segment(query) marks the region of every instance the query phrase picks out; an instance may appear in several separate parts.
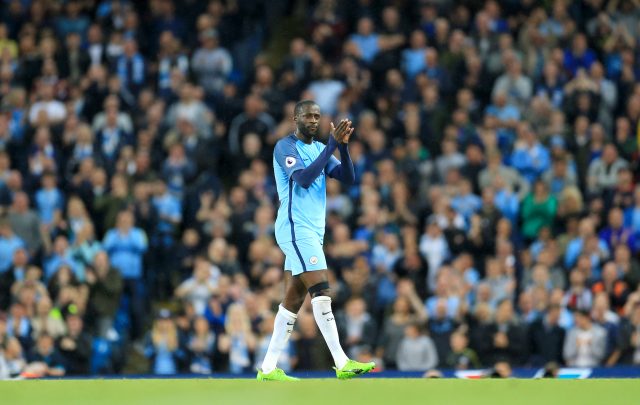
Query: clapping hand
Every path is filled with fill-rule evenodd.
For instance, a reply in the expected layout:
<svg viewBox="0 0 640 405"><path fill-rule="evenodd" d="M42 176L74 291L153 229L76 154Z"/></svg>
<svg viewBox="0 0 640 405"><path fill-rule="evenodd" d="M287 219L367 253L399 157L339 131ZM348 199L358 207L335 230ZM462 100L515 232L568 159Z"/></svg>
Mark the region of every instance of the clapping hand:
<svg viewBox="0 0 640 405"><path fill-rule="evenodd" d="M348 119L344 119L339 122L338 127L334 127L333 121L331 124L331 134L336 140L339 143L347 144L354 130L351 126L352 122Z"/></svg>

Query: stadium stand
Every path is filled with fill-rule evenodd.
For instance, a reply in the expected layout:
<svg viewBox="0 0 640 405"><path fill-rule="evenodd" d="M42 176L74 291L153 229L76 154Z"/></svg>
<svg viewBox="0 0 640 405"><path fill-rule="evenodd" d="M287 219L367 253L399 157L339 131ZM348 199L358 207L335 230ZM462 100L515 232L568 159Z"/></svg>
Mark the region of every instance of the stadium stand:
<svg viewBox="0 0 640 405"><path fill-rule="evenodd" d="M356 168L356 183L347 189L332 181L328 185L326 249L337 321L347 355L360 361L376 360L380 370L419 371L557 365L592 368L640 364L640 198L638 157L640 137L640 2L611 0L458 0L306 0L65 0L6 0L0 12L0 377L118 374L198 374L251 372L264 356L282 293L283 256L272 236L277 203L271 158L275 142L293 131L292 106L301 99L313 99L323 108L322 133L328 135L330 122L349 117L357 128L349 149ZM279 364L285 370L329 370L333 364L306 302L289 347Z"/></svg>

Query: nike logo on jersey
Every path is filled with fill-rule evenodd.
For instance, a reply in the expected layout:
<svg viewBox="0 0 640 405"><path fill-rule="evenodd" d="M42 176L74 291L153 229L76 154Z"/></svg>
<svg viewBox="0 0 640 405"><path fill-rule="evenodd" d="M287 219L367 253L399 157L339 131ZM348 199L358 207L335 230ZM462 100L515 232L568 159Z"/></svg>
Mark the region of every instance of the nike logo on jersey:
<svg viewBox="0 0 640 405"><path fill-rule="evenodd" d="M323 316L328 314L333 312L331 311L327 311L329 312L323 312L322 314Z"/></svg>

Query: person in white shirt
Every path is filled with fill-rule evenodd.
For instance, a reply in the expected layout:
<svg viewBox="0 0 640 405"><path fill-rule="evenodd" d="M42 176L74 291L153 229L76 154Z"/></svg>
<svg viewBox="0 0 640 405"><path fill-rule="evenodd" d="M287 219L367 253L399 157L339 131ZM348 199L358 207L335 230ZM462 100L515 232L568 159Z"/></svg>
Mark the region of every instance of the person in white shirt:
<svg viewBox="0 0 640 405"><path fill-rule="evenodd" d="M598 325L593 323L589 315L588 311L575 311L575 325L567 334L564 345L563 354L565 360L568 366L577 367L595 367L601 364L606 353L606 333L605 329Z"/></svg>
<svg viewBox="0 0 640 405"><path fill-rule="evenodd" d="M40 82L38 91L40 96L38 101L33 104L29 112L29 121L31 125L37 125L41 119L45 119L48 124L53 125L61 123L66 118L67 112L64 104L54 98L54 86L48 83Z"/></svg>
<svg viewBox="0 0 640 405"><path fill-rule="evenodd" d="M449 247L446 238L435 217L430 217L425 232L421 237L419 247L420 252L427 261L429 266L428 281L429 290L432 291L435 287L438 271L444 262L449 256Z"/></svg>
<svg viewBox="0 0 640 405"><path fill-rule="evenodd" d="M184 281L175 291L175 297L183 299L191 303L197 315L203 315L206 309L209 298L217 291L218 279L220 275L220 271L218 267L213 265L207 260L203 258L198 258L194 267L193 276Z"/></svg>

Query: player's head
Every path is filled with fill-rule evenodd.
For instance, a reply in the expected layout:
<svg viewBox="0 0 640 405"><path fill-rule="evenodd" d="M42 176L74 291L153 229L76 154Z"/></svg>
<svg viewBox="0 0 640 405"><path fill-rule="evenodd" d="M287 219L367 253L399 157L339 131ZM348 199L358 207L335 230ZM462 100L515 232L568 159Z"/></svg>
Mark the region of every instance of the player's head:
<svg viewBox="0 0 640 405"><path fill-rule="evenodd" d="M294 109L294 120L296 124L297 131L306 137L311 137L315 136L319 129L320 109L318 105L312 100L304 100L297 103Z"/></svg>

